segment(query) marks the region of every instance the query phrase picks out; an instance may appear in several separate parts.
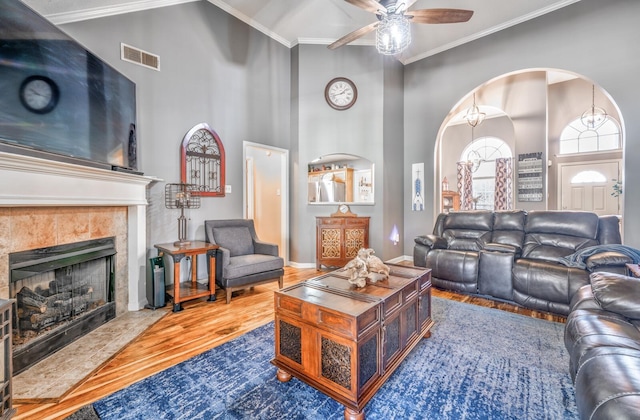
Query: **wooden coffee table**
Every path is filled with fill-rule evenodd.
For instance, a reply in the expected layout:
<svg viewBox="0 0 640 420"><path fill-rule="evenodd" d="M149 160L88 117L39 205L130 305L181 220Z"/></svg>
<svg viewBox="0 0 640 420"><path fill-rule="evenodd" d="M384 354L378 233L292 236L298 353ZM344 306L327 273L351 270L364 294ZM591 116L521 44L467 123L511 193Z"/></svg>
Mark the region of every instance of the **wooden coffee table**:
<svg viewBox="0 0 640 420"><path fill-rule="evenodd" d="M422 337L429 337L433 321L431 317L431 277L429 269L388 264L392 271L387 280L357 288L349 283L345 270L338 270L275 292L275 357L271 362L278 368L277 376L280 381L286 382L293 376L331 397L345 406L344 417L349 420L364 420L363 408L409 353L419 342Z"/></svg>

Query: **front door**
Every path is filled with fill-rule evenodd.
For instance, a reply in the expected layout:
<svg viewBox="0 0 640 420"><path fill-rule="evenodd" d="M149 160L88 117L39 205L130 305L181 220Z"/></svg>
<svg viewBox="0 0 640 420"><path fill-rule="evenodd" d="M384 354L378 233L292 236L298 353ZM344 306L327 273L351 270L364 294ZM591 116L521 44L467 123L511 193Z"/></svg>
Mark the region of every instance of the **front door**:
<svg viewBox="0 0 640 420"><path fill-rule="evenodd" d="M573 164L563 164L560 171L559 186L560 201L562 210L570 210L591 211L601 215L620 214L619 203L619 197L612 195L614 191L614 185L620 178L620 161L590 162L584 162Z"/></svg>

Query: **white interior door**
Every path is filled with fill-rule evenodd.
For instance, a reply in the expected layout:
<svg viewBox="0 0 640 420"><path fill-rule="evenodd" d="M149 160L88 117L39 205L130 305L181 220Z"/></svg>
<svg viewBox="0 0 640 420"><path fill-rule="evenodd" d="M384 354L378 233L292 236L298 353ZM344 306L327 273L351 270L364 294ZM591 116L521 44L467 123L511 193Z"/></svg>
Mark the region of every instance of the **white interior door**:
<svg viewBox="0 0 640 420"><path fill-rule="evenodd" d="M601 215L620 214L619 203L620 199L612 195L614 185L620 177L620 161L605 161L603 162L584 162L572 164L563 164L560 168L560 175L558 188L562 210L574 210L591 211Z"/></svg>

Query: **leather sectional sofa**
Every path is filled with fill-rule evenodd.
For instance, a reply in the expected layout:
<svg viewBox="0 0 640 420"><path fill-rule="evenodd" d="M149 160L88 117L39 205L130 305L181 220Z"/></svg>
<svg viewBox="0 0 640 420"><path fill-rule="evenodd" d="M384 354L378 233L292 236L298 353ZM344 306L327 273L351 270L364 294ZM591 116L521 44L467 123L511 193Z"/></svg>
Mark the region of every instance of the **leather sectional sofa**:
<svg viewBox="0 0 640 420"><path fill-rule="evenodd" d="M581 419L610 419L623 420L640 418L640 279L617 274L598 272L590 275L590 284L581 287L572 300L570 313L565 326L565 345L570 355L570 373L574 383L577 405Z"/></svg>
<svg viewBox="0 0 640 420"><path fill-rule="evenodd" d="M615 251L599 252L588 257L582 267L568 266L563 258L581 250L599 245L621 244L619 220L616 216L601 216L588 212L558 211L472 211L439 214L432 234L415 237L414 265L432 269L432 281L435 286L445 289L479 295L513 303L529 308L567 316L569 312L571 299L581 287L589 284L590 272L603 271L618 273L626 273L625 264L633 261L630 256Z"/></svg>

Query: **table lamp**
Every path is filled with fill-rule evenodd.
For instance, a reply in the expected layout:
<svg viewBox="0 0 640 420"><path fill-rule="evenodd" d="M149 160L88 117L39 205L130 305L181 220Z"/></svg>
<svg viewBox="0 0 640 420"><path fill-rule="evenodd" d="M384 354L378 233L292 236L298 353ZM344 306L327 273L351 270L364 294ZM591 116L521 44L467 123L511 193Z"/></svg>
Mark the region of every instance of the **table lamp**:
<svg viewBox="0 0 640 420"><path fill-rule="evenodd" d="M169 209L181 209L181 214L178 220L178 241L174 242L174 246L181 247L189 245L190 241L186 240L187 228L187 220L184 214L184 209L195 209L200 207L200 196L196 194L198 185L181 183L170 183L165 185L165 206Z"/></svg>

